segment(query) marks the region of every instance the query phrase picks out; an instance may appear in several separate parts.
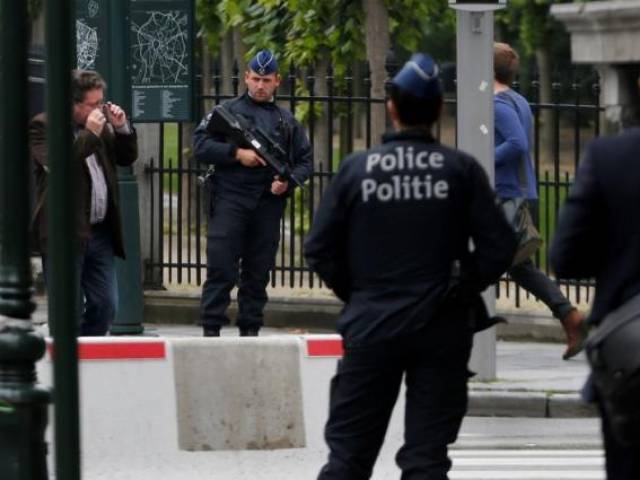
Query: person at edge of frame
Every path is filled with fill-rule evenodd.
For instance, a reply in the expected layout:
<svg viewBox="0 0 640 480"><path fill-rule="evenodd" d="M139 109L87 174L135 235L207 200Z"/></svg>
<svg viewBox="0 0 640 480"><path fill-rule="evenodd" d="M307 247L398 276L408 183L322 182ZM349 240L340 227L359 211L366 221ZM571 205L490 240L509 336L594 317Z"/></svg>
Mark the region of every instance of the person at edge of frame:
<svg viewBox="0 0 640 480"><path fill-rule="evenodd" d="M519 58L515 50L506 43L494 43L494 92L495 132L495 184L498 197L503 201L524 196L531 205L537 205L537 194L535 173L530 154L532 126L532 114L528 101L521 95L509 87L513 82L519 67ZM566 338L566 348L562 356L563 360L568 360L582 351L586 340L585 315L576 309L563 294L557 284L538 269L530 258L513 266L508 271L510 278L518 285L531 293L545 304L562 325Z"/></svg>
<svg viewBox="0 0 640 480"><path fill-rule="evenodd" d="M559 221L550 250L550 262L559 278L576 279L595 279L596 286L592 309L587 321L591 327L606 328L605 317L640 293L640 216L635 211L635 206L640 205L640 165L637 160L640 146L640 77L637 78L637 87L629 103L633 114L623 120L624 131L617 135L595 139L588 145L575 177L575 181L560 212ZM615 435L612 420L607 412L604 400L591 375L583 389L582 396L585 401L598 404L602 420L602 431L604 443L607 480L635 480L640 478L640 447L638 443L629 445ZM636 440L638 420L636 407L626 419L619 412L616 420L618 428L624 423L626 429L635 424ZM635 398L636 406L640 400Z"/></svg>
<svg viewBox="0 0 640 480"><path fill-rule="evenodd" d="M76 273L79 290L77 295L79 328L77 333L81 336L105 336L116 315L118 303L115 257L125 258L119 202L116 165L129 166L136 160L138 154L136 133L121 106L103 100L107 84L98 72L85 70L74 70L71 75L72 97L72 115L74 127L73 156L70 160L73 177L73 187L77 190L75 214L75 241L77 246ZM45 284L55 280L50 278L47 249L47 215L51 214L46 203L49 163L46 140L47 118L43 112L31 119L29 130L30 154L34 162L36 183L35 209L32 222L32 230L41 251Z"/></svg>
<svg viewBox="0 0 640 480"><path fill-rule="evenodd" d="M345 304L336 327L343 339L344 355L330 384L330 410L324 433L330 454L317 479L361 480L370 478L404 375L406 380L405 442L395 458L404 480L447 479L451 465L447 446L455 441L467 406L468 363L473 333L490 325L473 325L470 309L474 298L486 309L479 293L496 281L509 265L516 249L515 237L497 201L484 169L472 156L442 145L430 133L440 115L443 99L437 65L429 55L416 52L392 80L387 108L396 133L384 134L381 146L346 157L322 199L304 248L308 264ZM457 263L461 263L461 276L454 282L452 274ZM469 251L470 239L475 247Z"/></svg>
<svg viewBox="0 0 640 480"><path fill-rule="evenodd" d="M207 239L207 276L202 288L201 317L204 336L218 337L222 326L230 324L227 314L232 287L238 284L238 314L236 323L241 336L257 336L263 324L263 311L268 298L266 291L270 271L274 265L280 234L280 223L287 196L291 194L295 186L283 179L278 178L255 151L237 146L222 136L213 136L206 129L212 113L208 113L194 132L194 153L198 162L215 166L215 172L210 180L211 189ZM277 105L275 95L281 79L276 58L270 50L260 50L250 61L244 75L247 92L223 104L231 113L242 115L252 126L260 128L277 141L287 152L293 176L303 184L312 173L312 149L302 126L289 111Z"/></svg>

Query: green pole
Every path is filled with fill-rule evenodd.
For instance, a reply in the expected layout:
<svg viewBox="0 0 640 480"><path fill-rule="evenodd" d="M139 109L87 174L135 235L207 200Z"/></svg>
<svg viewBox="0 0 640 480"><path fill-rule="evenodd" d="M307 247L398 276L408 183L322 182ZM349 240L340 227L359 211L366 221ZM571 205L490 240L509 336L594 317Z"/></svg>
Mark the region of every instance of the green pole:
<svg viewBox="0 0 640 480"><path fill-rule="evenodd" d="M47 479L46 448L44 433L47 423L47 405L50 400L49 391L37 385L35 362L43 356L45 348L44 340L33 331L30 317L36 306L31 299L32 294L31 271L28 246L29 198L29 184L27 88L27 49L29 28L26 1L0 0L0 114L0 477L4 480L43 480Z"/></svg>
<svg viewBox="0 0 640 480"><path fill-rule="evenodd" d="M144 333L143 322L142 266L140 242L139 197L137 180L131 167L119 168L118 173L124 247L127 257L124 261L117 259L116 264L119 303L116 317L110 331L111 335L138 335ZM123 107L131 119L131 86L129 66L129 0L111 0L109 23L111 34L111 63L109 95L114 101Z"/></svg>
<svg viewBox="0 0 640 480"><path fill-rule="evenodd" d="M56 479L61 480L80 480L80 452L77 343L76 335L79 313L76 308L77 284L75 269L76 246L74 240L74 195L76 182L73 177L72 158L71 82L70 75L74 48L72 41L74 29L74 0L46 0L47 91L46 95L47 123L47 142L50 171L48 179L48 227L49 237L48 254L50 274L48 282L49 306L49 319L53 334L54 346L54 398Z"/></svg>

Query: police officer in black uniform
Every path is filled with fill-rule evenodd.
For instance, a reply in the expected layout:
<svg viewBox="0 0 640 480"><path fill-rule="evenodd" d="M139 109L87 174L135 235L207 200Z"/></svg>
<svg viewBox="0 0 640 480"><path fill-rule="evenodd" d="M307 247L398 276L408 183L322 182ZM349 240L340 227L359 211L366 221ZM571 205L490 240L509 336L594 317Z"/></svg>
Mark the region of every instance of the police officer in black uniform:
<svg viewBox="0 0 640 480"><path fill-rule="evenodd" d="M211 135L207 129L211 113L203 119L194 134L195 157L199 162L214 165L215 172L210 181L211 193L207 243L207 277L203 287L201 306L201 317L205 336L219 336L221 327L230 323L226 313L230 300L230 291L237 283L239 312L236 322L242 336L257 336L263 322L263 310L267 300L266 287L279 242L279 225L284 209L286 196L292 192L294 185L276 176L254 150L240 148L222 135ZM274 94L280 83L277 60L269 50L261 50L249 63L245 76L247 92L223 105L234 114L240 115L254 128L259 128L282 146L286 152L293 176L301 185L310 176L312 168L312 150L303 128L290 112L276 105Z"/></svg>
<svg viewBox="0 0 640 480"><path fill-rule="evenodd" d="M515 238L497 202L484 170L472 156L441 145L430 133L439 116L443 98L436 64L427 54L414 54L393 79L387 108L397 133L385 134L382 145L346 158L323 197L305 246L307 262L346 304L336 324L346 351L331 382L329 418L324 432L330 451L328 463L321 469L318 479L360 480L370 478L402 380L406 377L405 443L396 456L404 480L445 480L451 465L446 446L455 441L467 406L467 366L475 327L465 306L508 268L515 251ZM462 262L462 274L451 289L453 266Z"/></svg>

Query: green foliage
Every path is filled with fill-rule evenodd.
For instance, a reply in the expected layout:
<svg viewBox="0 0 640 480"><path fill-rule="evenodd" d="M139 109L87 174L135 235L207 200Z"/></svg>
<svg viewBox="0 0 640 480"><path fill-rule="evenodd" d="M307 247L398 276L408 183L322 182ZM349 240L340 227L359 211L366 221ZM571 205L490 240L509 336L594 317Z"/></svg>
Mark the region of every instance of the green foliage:
<svg viewBox="0 0 640 480"><path fill-rule="evenodd" d="M250 47L247 53L247 59L254 55L257 51L267 48L275 52L281 60L281 70L285 71L287 64L282 62L282 46L286 41L286 33L287 25L291 25L291 14L283 0L258 0L245 10L245 18L242 28L244 35L244 42Z"/></svg>
<svg viewBox="0 0 640 480"><path fill-rule="evenodd" d="M33 23L40 15L42 10L43 4L43 0L28 0L27 4L29 20Z"/></svg>
<svg viewBox="0 0 640 480"><path fill-rule="evenodd" d="M336 79L342 77L348 66L364 59L366 50L364 43L365 36L364 13L361 1L346 0L197 0L197 19L207 37L212 51L216 51L220 38L228 29L237 27L242 30L244 42L249 46L248 56L253 55L260 48L271 48L278 52L284 69L291 63L305 67L315 64L320 59L329 57L335 70ZM447 6L447 0L382 0L389 11L390 29L398 46L414 52L419 46L430 23L437 17L439 25L447 25L449 29L455 23L455 16Z"/></svg>
<svg viewBox="0 0 640 480"><path fill-rule="evenodd" d="M559 3L552 0L512 0L509 3L509 8L499 11L496 15L496 20L501 23L506 30L514 32L518 32L518 40L523 49L522 53L526 56L532 55L538 47L545 45L550 40L552 25L552 20L549 15L549 10L552 3Z"/></svg>
<svg viewBox="0 0 640 480"><path fill-rule="evenodd" d="M217 51L224 28L221 15L219 11L219 0L196 0L196 9L195 13L197 22L201 28L199 35L206 36L210 51Z"/></svg>
<svg viewBox="0 0 640 480"><path fill-rule="evenodd" d="M294 211L295 211L293 228L296 236L306 236L310 229L311 225L311 220L308 207L309 183L305 186L307 191L297 188L293 191L293 196L288 199L284 216L286 218L290 218L291 214L292 203L295 204Z"/></svg>
<svg viewBox="0 0 640 480"><path fill-rule="evenodd" d="M506 9L498 11L496 15L496 20L504 30L515 36L525 56L531 56L539 48L548 48L552 47L560 35L566 34L563 26L550 15L550 9L553 4L576 3L572 0L510 0ZM589 0L578 0L583 3Z"/></svg>
<svg viewBox="0 0 640 480"><path fill-rule="evenodd" d="M450 28L455 32L455 12L448 7L448 0L385 0L385 4L388 8L390 21L390 31L397 45L410 52L418 50L425 33L431 25L436 26Z"/></svg>

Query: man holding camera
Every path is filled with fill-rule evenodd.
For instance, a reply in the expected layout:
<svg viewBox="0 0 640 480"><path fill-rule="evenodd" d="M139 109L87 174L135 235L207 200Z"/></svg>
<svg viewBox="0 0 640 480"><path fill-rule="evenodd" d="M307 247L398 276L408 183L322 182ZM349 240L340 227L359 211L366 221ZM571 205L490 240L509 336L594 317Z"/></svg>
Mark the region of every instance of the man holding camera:
<svg viewBox="0 0 640 480"><path fill-rule="evenodd" d="M74 70L72 74L72 117L74 128L73 157L71 167L76 189L76 218L74 239L78 252L76 264L78 286L79 336L97 336L106 335L115 316L118 302L115 268L115 256L125 258L119 204L116 165L130 166L137 159L137 137L122 108L112 103L103 101L106 83L96 71ZM30 153L35 165L36 187L35 209L33 219L33 232L37 237L42 257L46 284L57 279L51 278L47 266L47 216L55 213L47 211L46 198L48 167L48 154L46 140L47 117L42 113L35 116L30 123Z"/></svg>

